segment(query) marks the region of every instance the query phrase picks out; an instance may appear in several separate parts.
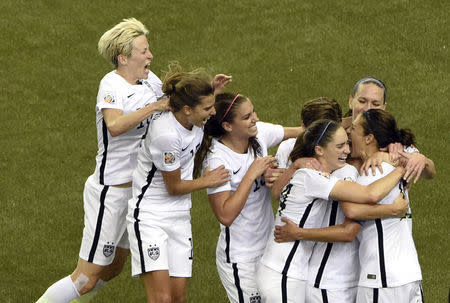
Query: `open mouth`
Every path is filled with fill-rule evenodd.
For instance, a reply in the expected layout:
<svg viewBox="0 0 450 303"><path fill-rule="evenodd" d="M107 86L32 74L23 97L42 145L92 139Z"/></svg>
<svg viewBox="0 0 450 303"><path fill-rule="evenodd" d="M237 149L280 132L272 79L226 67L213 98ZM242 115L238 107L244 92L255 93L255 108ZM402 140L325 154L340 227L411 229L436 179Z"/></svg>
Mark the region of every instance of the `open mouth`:
<svg viewBox="0 0 450 303"><path fill-rule="evenodd" d="M145 69L149 70L150 68L150 63L152 62L148 62L145 66Z"/></svg>
<svg viewBox="0 0 450 303"><path fill-rule="evenodd" d="M339 157L338 160L341 161L346 162L347 158L347 156L343 157Z"/></svg>

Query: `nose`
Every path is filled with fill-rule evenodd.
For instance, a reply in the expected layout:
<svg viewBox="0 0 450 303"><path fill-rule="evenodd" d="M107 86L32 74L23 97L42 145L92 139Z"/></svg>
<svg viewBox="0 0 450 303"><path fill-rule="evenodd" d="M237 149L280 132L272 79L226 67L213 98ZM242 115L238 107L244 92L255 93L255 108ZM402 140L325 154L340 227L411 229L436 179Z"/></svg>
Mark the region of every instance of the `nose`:
<svg viewBox="0 0 450 303"><path fill-rule="evenodd" d="M259 120L258 116L257 116L256 112L253 112L252 118L254 122L258 122Z"/></svg>
<svg viewBox="0 0 450 303"><path fill-rule="evenodd" d="M210 115L211 116L215 115L216 113L215 107L213 106L211 110Z"/></svg>
<svg viewBox="0 0 450 303"><path fill-rule="evenodd" d="M350 148L348 143L345 144L344 153L346 154L350 154Z"/></svg>
<svg viewBox="0 0 450 303"><path fill-rule="evenodd" d="M151 50L146 51L148 52L147 57L150 59L148 60L153 60L153 54L149 51Z"/></svg>

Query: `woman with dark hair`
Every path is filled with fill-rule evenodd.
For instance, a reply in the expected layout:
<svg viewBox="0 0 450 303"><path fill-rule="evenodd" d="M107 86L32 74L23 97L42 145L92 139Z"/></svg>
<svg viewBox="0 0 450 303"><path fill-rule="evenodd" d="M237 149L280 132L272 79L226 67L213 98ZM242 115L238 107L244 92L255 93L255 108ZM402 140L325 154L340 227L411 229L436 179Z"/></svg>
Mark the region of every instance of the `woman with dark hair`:
<svg viewBox="0 0 450 303"><path fill-rule="evenodd" d="M210 186L207 190L210 203L213 211L220 223L221 231L217 245L216 254L216 262L220 278L229 298L230 302L259 302L259 291L255 283L256 265L263 252L271 231L273 223L273 213L269 190L265 184L264 172L273 165L275 158L267 153L268 148L278 144L285 139L295 137L299 134L299 128L286 128L268 123L259 122L252 103L247 97L239 94L224 93L216 96L216 114L205 124L204 140L196 159L196 171L198 175L202 165L204 169L224 166L230 172L231 180L219 186Z"/></svg>
<svg viewBox="0 0 450 303"><path fill-rule="evenodd" d="M401 218L386 218L365 221L358 236L360 244L359 251L359 258L361 267L358 291L357 302L375 302L376 298L380 302L423 302L423 297L421 285L422 276L417 254L408 221ZM385 111L377 109L371 109L360 114L353 123L351 131L351 137L353 146L352 157L360 157L364 160L371 156L381 148L385 147L394 142L399 142L406 147L414 144L414 136L409 129L398 129L396 122L392 115ZM383 173L377 171L375 175L360 176L357 182L364 185L370 184L383 177L395 168L391 165L383 161ZM378 203L382 204L391 203L400 192L406 193L405 183L401 182L383 199ZM348 203L344 203L343 206L345 211ZM402 154L407 158L407 154Z"/></svg>
<svg viewBox="0 0 450 303"><path fill-rule="evenodd" d="M288 218L300 227L312 228L321 227L327 205L330 198L340 200L361 203L374 203L380 200L395 186L403 175L403 168L399 167L391 174L385 178L368 186L362 186L352 182L342 180L329 174L334 171L345 166L347 155L350 153L346 131L337 123L329 120L318 120L310 125L305 132L299 139L301 143L294 149L292 160L295 161L299 157L315 157L325 169L321 172L305 168L297 170L288 185L285 186L280 198L280 205L276 218L276 224L280 225L282 216ZM308 262L315 242L298 240L294 242L278 243L270 238L263 256L257 277L257 282L262 294L263 302L305 302L305 287L308 274Z"/></svg>
<svg viewBox="0 0 450 303"><path fill-rule="evenodd" d="M169 105L173 111L166 111L152 117L147 135L139 151L137 167L133 174L133 198L129 200L127 220L132 256L132 275L141 277L147 294L148 302L185 302L187 279L192 275L192 236L190 218L191 198L190 192L208 187L217 186L229 180L228 171L221 167L211 171L207 169L202 177L192 180L194 161L194 154L200 145L203 135L203 126L210 117L215 114L214 104L215 100L214 91L208 76L204 71L199 69L191 72L184 72L179 65L171 65L163 81L162 91L169 97Z"/></svg>

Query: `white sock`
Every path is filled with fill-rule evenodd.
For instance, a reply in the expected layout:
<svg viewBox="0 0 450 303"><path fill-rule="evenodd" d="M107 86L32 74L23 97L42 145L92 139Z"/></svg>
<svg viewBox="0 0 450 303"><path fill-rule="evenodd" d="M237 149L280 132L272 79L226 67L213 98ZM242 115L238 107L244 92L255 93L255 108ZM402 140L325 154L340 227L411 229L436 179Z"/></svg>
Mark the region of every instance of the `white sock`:
<svg viewBox="0 0 450 303"><path fill-rule="evenodd" d="M71 279L70 275L56 282L48 288L46 292L41 296L36 303L68 303L74 299L78 298L80 296L76 288Z"/></svg>
<svg viewBox="0 0 450 303"><path fill-rule="evenodd" d="M99 279L94 288L89 292L71 301L70 303L87 303L91 301L97 293L101 287L102 287L108 283L104 281L100 279Z"/></svg>

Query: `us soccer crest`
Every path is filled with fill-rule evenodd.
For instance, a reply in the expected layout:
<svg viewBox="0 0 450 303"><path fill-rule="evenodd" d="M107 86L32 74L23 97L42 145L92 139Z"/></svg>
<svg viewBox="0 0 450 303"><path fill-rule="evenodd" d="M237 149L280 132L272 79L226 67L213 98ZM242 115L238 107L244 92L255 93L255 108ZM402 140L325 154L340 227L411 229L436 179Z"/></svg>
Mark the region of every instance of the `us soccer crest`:
<svg viewBox="0 0 450 303"><path fill-rule="evenodd" d="M109 257L110 256L114 253L115 246L110 244L109 245L109 241L108 243L104 245L103 249L103 253L105 257ZM112 244L114 244L113 242Z"/></svg>
<svg viewBox="0 0 450 303"><path fill-rule="evenodd" d="M249 302L252 303L261 303L261 295L260 297L259 293L254 294L256 295L252 294L253 295L249 298Z"/></svg>
<svg viewBox="0 0 450 303"><path fill-rule="evenodd" d="M158 259L160 255L160 250L158 246L157 248L155 243L155 247L150 246L148 249L148 255L152 260L156 260Z"/></svg>

